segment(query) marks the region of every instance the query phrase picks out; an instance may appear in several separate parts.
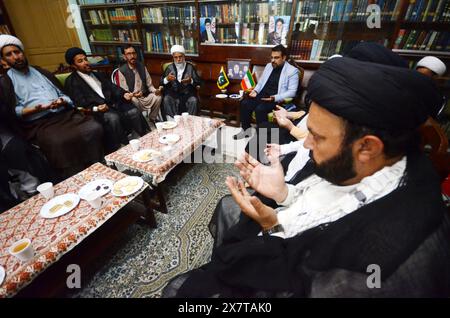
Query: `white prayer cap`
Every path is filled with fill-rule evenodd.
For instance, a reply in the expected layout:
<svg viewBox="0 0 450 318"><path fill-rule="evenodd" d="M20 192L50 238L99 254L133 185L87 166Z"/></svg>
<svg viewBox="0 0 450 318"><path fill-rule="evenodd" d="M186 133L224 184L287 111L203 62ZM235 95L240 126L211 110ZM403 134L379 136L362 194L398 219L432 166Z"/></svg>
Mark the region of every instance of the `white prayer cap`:
<svg viewBox="0 0 450 318"><path fill-rule="evenodd" d="M179 45L173 45L170 51L172 55L175 53L180 53L185 54L185 50L183 46Z"/></svg>
<svg viewBox="0 0 450 318"><path fill-rule="evenodd" d="M339 54L335 54L331 56L327 59L329 60L337 57L343 57L343 56Z"/></svg>
<svg viewBox="0 0 450 318"><path fill-rule="evenodd" d="M420 67L423 67L428 69L432 71L436 74L440 76L444 75L446 71L446 67L444 63L439 59L433 56L426 56L419 61L416 66L416 69Z"/></svg>
<svg viewBox="0 0 450 318"><path fill-rule="evenodd" d="M18 38L11 35L5 34L1 34L0 37L0 52L6 46L11 45L15 45L21 48L22 52L24 50L24 46L23 44Z"/></svg>

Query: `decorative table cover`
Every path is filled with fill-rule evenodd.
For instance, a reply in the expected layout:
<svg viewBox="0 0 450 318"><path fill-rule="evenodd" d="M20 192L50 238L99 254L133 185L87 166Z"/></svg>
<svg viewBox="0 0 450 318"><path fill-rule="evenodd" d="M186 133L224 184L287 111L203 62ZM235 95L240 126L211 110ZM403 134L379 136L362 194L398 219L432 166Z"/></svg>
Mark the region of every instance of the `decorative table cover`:
<svg viewBox="0 0 450 318"><path fill-rule="evenodd" d="M159 132L155 130L140 138L140 150L145 149L152 149L160 152L163 154L160 162L151 161L143 163L135 161L131 158L135 152L130 145L123 147L117 151L105 157L107 164L115 167L120 171L129 170L139 173L154 185L162 182L170 171L205 141L220 127L224 125L223 121L218 120L189 115L186 120L181 119L176 127ZM180 136L180 140L171 146L173 147L170 156L165 155L163 150L166 145L159 142L160 137L169 134L176 134Z"/></svg>
<svg viewBox="0 0 450 318"><path fill-rule="evenodd" d="M58 261L62 256L71 250L102 225L123 207L137 197L148 186L145 182L143 187L135 193L126 197L114 197L110 192L104 196L108 202L99 210L93 209L85 200L81 200L77 207L67 214L51 219L45 219L40 216L40 209L47 201L39 194L0 214L0 264L6 269L6 278L0 286L0 298L12 296L28 284L54 262ZM77 193L82 186L96 179L110 179L113 183L125 177L125 175L101 164L96 163L85 170L55 185L55 197L67 193ZM8 248L15 242L23 238L29 238L35 251L35 257L27 262L22 262L8 252Z"/></svg>

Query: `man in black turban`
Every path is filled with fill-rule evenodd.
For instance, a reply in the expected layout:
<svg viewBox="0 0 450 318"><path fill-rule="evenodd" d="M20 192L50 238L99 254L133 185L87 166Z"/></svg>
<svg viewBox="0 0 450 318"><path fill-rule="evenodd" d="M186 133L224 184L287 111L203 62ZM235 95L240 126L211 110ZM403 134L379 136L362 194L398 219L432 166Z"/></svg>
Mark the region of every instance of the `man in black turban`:
<svg viewBox="0 0 450 318"><path fill-rule="evenodd" d="M361 42L350 50L345 56L356 59L360 61L376 63L380 64L400 67L404 68L408 68L407 62L400 56L389 49L380 44L373 42Z"/></svg>
<svg viewBox="0 0 450 318"><path fill-rule="evenodd" d="M113 151L119 148L121 143L127 143L125 131L136 135L133 137L142 136L150 130L141 112L131 103L132 95L121 88L113 84L108 76L101 72L93 71L86 54L82 49L75 47L67 50L65 55L66 61L74 70L70 76L65 80L65 89L77 108L82 108L93 114L97 121L101 122L106 132L105 136L106 148L107 152Z"/></svg>
<svg viewBox="0 0 450 318"><path fill-rule="evenodd" d="M257 198L249 195L242 181L229 177L226 182L241 210L255 221L235 224L239 230L230 229L229 234L215 251L210 263L173 279L163 292L163 296L192 297L424 297L448 296L450 289L450 219L441 199L439 180L427 158L419 151L416 130L428 117L427 101L435 95L435 88L429 79L406 69L363 62L344 57L327 61L311 78L308 91L312 101L308 121L309 134L305 141L315 165L315 173L307 175L295 186L285 185L279 161L271 157L271 166L265 166L246 155L236 163L241 175L253 189L284 206L275 210L265 205Z"/></svg>

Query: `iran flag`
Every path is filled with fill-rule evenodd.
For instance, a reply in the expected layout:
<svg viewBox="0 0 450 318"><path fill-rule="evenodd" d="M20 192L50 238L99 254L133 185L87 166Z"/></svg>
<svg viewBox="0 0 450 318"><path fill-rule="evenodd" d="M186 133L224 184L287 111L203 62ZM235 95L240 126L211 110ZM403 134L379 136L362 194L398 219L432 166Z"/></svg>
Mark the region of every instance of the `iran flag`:
<svg viewBox="0 0 450 318"><path fill-rule="evenodd" d="M247 71L243 78L241 82L241 85L242 89L246 91L253 88L255 85L255 83L252 75L250 71L251 70L247 70Z"/></svg>

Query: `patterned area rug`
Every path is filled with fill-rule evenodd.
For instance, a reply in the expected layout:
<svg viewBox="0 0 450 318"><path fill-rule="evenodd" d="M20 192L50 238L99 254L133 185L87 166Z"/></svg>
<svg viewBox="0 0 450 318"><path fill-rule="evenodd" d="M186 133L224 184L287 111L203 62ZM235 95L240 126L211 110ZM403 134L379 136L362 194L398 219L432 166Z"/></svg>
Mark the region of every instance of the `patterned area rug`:
<svg viewBox="0 0 450 318"><path fill-rule="evenodd" d="M197 267L209 261L213 241L207 226L218 200L228 192L225 182L226 175L238 175L237 171L231 163L217 164L203 164L181 164L170 173L163 186L163 190L167 202L168 214L156 213L158 229L151 229L135 224L129 227L93 266L94 272L89 278L84 277L82 289L68 297L160 297L162 289L172 277Z"/></svg>

